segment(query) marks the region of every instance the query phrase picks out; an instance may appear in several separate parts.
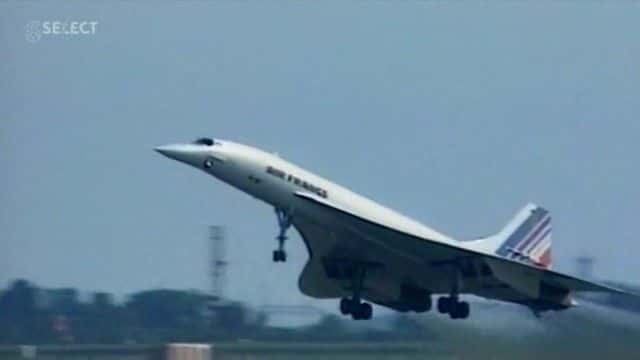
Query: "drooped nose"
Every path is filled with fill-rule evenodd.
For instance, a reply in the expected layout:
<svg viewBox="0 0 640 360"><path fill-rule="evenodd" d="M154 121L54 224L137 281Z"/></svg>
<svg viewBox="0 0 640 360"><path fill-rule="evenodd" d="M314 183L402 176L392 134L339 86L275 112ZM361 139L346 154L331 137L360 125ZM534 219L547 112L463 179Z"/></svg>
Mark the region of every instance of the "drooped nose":
<svg viewBox="0 0 640 360"><path fill-rule="evenodd" d="M155 151L172 159L179 160L179 158L183 152L180 146L181 145L174 144L170 144L172 145L165 145L159 146L154 148Z"/></svg>
<svg viewBox="0 0 640 360"><path fill-rule="evenodd" d="M191 165L195 166L199 166L202 162L205 153L200 146L195 146L192 144L170 144L159 146L154 148L154 150L163 155L169 158Z"/></svg>

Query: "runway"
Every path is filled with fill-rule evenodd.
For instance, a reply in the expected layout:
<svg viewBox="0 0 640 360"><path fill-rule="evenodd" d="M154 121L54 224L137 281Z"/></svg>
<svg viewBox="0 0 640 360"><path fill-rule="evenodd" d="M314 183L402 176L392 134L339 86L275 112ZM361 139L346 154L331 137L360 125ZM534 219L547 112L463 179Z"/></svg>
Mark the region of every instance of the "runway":
<svg viewBox="0 0 640 360"><path fill-rule="evenodd" d="M515 305L483 301L473 302L474 310L473 316L463 322L457 322L433 313L419 317L421 323L432 333L437 342L444 346L447 352L465 358L509 358L528 359L573 357L578 356L583 359L601 359L606 356L618 355L622 358L628 358L629 354L640 354L640 314L584 301L580 306L561 312L546 312L538 319L528 309Z"/></svg>

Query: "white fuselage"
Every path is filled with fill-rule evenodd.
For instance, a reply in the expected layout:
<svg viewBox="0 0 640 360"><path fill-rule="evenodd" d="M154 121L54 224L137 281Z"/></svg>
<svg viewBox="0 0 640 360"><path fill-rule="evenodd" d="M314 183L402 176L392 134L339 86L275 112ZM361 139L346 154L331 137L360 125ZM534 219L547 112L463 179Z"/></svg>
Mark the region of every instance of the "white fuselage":
<svg viewBox="0 0 640 360"><path fill-rule="evenodd" d="M294 194L298 192L309 192L322 197L350 212L359 215L378 223L420 237L446 243L458 242L430 228L425 225L332 182L299 167L277 156L252 147L228 141L218 141L211 147L209 156L217 159L210 168L199 166L207 159L198 159L192 165L197 166L219 179L241 190L278 208L286 209L293 214L319 220L318 213L309 213L310 209Z"/></svg>

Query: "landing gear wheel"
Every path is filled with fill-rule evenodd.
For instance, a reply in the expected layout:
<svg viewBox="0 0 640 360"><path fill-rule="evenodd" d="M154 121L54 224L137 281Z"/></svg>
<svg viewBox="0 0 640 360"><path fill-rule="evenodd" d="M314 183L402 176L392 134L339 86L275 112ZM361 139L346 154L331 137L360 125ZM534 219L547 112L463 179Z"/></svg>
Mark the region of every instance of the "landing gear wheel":
<svg viewBox="0 0 640 360"><path fill-rule="evenodd" d="M351 313L353 319L356 320L368 320L372 318L373 311L372 306L372 305L368 303L358 303L352 302L352 308L353 306Z"/></svg>
<svg viewBox="0 0 640 360"><path fill-rule="evenodd" d="M440 298L445 299L442 303L445 308L448 307L447 311L451 319L465 319L469 317L470 311L470 305L466 302L461 302L451 298ZM440 310L440 300L439 303L439 312Z"/></svg>
<svg viewBox="0 0 640 360"><path fill-rule="evenodd" d="M286 260L286 252L283 250L274 250L273 253L273 261L276 262L285 262Z"/></svg>
<svg viewBox="0 0 640 360"><path fill-rule="evenodd" d="M342 315L347 315L351 314L352 308L352 302L350 299L346 298L342 298L339 305L340 311Z"/></svg>
<svg viewBox="0 0 640 360"><path fill-rule="evenodd" d="M464 311L463 307L461 302L452 302L452 304L449 315L451 319L461 319Z"/></svg>
<svg viewBox="0 0 640 360"><path fill-rule="evenodd" d="M363 303L359 305L359 310L361 317L361 319L368 320L372 318L373 311L372 306L371 304L367 303Z"/></svg>
<svg viewBox="0 0 640 360"><path fill-rule="evenodd" d="M470 308L468 303L466 302L459 302L456 307L458 314L458 318L461 319L465 319L469 317L470 312Z"/></svg>
<svg viewBox="0 0 640 360"><path fill-rule="evenodd" d="M439 313L444 314L450 313L451 308L452 308L451 304L452 304L451 298L447 297L440 297L438 300L437 304L437 308Z"/></svg>
<svg viewBox="0 0 640 360"><path fill-rule="evenodd" d="M367 320L372 318L373 313L373 309L371 304L354 299L346 298L342 298L339 304L339 308L342 315L351 315L354 320Z"/></svg>
<svg viewBox="0 0 640 360"><path fill-rule="evenodd" d="M362 302L362 291L364 287L364 282L366 274L367 268L366 264L361 264L355 263L352 269L349 273L348 277L351 277L351 286L352 296L347 298L342 298L339 305L340 311L343 315L350 315L355 320L363 320L372 319L373 309L371 304Z"/></svg>

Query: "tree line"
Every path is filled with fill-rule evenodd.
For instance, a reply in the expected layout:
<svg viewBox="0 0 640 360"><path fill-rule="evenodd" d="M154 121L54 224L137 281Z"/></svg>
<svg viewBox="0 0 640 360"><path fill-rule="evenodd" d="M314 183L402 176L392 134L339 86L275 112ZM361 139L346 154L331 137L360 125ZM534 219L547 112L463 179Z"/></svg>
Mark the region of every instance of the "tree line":
<svg viewBox="0 0 640 360"><path fill-rule="evenodd" d="M357 332L351 331L343 320L335 315L328 315L320 322L312 326L294 329L273 328L266 326L266 316L237 302L214 302L212 297L197 292L165 289L144 290L130 295L125 302L115 303L112 295L104 292L93 293L90 299L81 301L75 288L49 289L40 288L26 280L20 279L12 282L0 295L0 344L120 344L178 342L207 342L243 339L290 341L345 341L386 340L416 338L423 338L429 333L420 330L411 320L399 317L394 330L377 330L371 329Z"/></svg>

